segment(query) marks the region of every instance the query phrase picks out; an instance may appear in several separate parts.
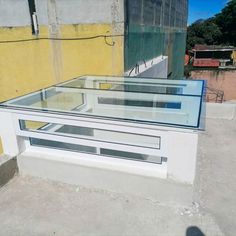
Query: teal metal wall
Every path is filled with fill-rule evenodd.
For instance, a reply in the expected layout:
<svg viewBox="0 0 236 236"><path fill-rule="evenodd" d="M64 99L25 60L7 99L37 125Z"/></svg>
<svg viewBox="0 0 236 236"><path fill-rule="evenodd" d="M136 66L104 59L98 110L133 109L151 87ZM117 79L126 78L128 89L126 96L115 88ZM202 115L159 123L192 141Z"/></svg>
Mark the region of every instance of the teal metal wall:
<svg viewBox="0 0 236 236"><path fill-rule="evenodd" d="M169 56L169 74L171 78L178 78L183 76L184 68L184 58L186 43L187 12L188 6L188 0L126 0L125 4L126 10L125 45L125 69L126 71L132 68L137 64L139 64L143 61L149 60L158 56L165 55Z"/></svg>

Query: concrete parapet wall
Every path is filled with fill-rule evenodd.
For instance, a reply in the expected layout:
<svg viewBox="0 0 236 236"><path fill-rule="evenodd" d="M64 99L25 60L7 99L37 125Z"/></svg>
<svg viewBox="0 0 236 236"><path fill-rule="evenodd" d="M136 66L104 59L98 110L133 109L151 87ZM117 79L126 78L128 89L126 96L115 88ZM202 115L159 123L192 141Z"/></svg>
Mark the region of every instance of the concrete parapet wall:
<svg viewBox="0 0 236 236"><path fill-rule="evenodd" d="M36 11L38 18L38 23L41 25L46 25L50 24L50 19L52 15L50 8L54 10L55 14L58 14L57 20L59 24L75 24L112 23L113 21L120 22L124 22L124 11L123 0L85 0L87 1L81 0L36 0L35 3ZM29 11L29 6L27 0L0 0L0 27L4 27L31 26L31 17Z"/></svg>
<svg viewBox="0 0 236 236"><path fill-rule="evenodd" d="M236 120L236 104L222 103L224 104L212 103L207 103L206 108L206 118L219 119Z"/></svg>
<svg viewBox="0 0 236 236"><path fill-rule="evenodd" d="M236 70L219 70L215 69L217 70L199 70L191 71L191 78L194 79L203 79L207 81L207 86L210 88L218 90L224 91L224 100L227 101L236 99L235 86L236 88ZM215 102L215 97L216 96L212 95L208 97L209 101L214 102Z"/></svg>
<svg viewBox="0 0 236 236"><path fill-rule="evenodd" d="M13 27L26 26L30 26L31 24L31 18L30 18L28 2L27 0L1 0L0 3L0 27Z"/></svg>
<svg viewBox="0 0 236 236"><path fill-rule="evenodd" d="M146 62L145 61L141 64L138 67L138 71L137 71L133 68L125 73L126 76L137 76L144 77L163 78L167 78L168 76L168 57L166 56L159 56L155 58Z"/></svg>

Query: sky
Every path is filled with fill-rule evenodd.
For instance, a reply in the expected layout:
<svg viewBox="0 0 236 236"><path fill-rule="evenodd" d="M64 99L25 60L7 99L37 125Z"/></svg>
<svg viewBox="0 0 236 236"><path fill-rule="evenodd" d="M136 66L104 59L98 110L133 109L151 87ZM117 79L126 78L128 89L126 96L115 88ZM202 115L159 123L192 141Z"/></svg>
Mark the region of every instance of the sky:
<svg viewBox="0 0 236 236"><path fill-rule="evenodd" d="M221 11L222 8L227 5L228 0L189 0L189 15L188 24L190 24L199 19L206 19L213 16Z"/></svg>

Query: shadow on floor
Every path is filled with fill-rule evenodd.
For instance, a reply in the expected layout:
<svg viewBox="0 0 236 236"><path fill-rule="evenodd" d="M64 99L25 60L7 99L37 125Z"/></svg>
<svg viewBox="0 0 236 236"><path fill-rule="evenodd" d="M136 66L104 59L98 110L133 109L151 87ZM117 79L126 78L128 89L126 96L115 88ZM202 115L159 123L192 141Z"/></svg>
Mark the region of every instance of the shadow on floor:
<svg viewBox="0 0 236 236"><path fill-rule="evenodd" d="M186 236L205 236L205 235L199 228L195 226L190 226L192 227L188 227L186 231Z"/></svg>

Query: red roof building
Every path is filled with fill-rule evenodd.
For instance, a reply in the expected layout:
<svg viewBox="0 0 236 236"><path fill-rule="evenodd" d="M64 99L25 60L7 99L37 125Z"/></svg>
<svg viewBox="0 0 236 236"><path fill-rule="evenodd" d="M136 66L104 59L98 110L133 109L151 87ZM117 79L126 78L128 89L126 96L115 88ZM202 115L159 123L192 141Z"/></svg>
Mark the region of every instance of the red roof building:
<svg viewBox="0 0 236 236"><path fill-rule="evenodd" d="M232 56L236 50L236 48L229 46L201 45L195 45L194 49L192 50L193 54L193 66L196 67L204 67L217 68L221 67L222 68L234 65Z"/></svg>

